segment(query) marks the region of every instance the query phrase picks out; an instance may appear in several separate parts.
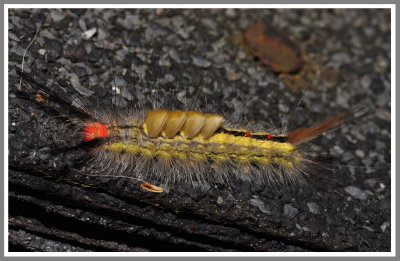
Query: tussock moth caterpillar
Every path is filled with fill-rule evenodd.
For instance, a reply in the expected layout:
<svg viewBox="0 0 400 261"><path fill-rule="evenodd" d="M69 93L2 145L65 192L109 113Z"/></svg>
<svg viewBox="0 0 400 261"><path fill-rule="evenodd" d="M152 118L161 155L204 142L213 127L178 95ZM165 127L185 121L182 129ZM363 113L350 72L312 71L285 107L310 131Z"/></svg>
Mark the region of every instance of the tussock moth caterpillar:
<svg viewBox="0 0 400 261"><path fill-rule="evenodd" d="M72 112L80 116L72 121L76 121L84 143L91 142L97 142L91 151L92 157L91 161L101 172L112 173L111 176L128 177L140 180L157 180L164 184L173 183L180 183L189 184L195 182L201 183L205 180L220 183L229 183L233 179L239 180L244 179L254 180L259 179L270 185L292 184L301 183L306 172L307 164L310 160L304 153L301 146L325 133L364 114L365 110L358 108L331 118L311 128L300 128L287 133L281 133L275 134L271 132L249 130L233 126L218 114L204 113L199 111L165 110L152 110L111 112L106 110L100 113L93 113L76 101L70 101L59 96L50 89L37 83L28 74L18 71L19 75L30 83L31 87L42 92L52 99L69 107Z"/></svg>

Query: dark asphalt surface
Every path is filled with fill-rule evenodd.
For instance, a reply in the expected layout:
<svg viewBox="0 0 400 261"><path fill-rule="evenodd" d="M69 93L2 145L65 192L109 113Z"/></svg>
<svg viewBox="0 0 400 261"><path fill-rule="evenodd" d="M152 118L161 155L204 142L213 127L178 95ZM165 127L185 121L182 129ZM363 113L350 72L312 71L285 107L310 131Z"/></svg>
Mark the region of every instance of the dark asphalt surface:
<svg viewBox="0 0 400 261"><path fill-rule="evenodd" d="M169 10L78 9L72 10L19 9L9 11L9 161L10 207L9 222L11 251L296 251L390 251L390 203L391 191L390 168L391 135L390 124L390 11L355 9L325 10L259 10L191 9ZM15 69L20 66L24 50L35 33L39 21L42 25L37 39L28 50L25 71L47 86L61 86L63 95L82 98L93 106L111 102L113 83L119 88L124 98L119 104L127 107L136 102L151 104L182 98L185 87L196 99L196 106L204 111L225 114L244 113L239 123L256 122L265 129L271 128L271 122L279 127L288 125L289 129L312 125L356 106L365 106L372 113L314 141L310 154L326 167L311 171L309 185L271 190L259 184L248 186L224 186L211 184L194 188L181 184L171 184L162 195L142 191L133 180L87 177L65 170L84 153L73 129L68 128L57 104L36 102L17 90L19 82ZM247 26L261 20L288 35L304 52L310 71L300 78L302 84L300 90L286 80L285 75L277 75L250 55L236 39Z"/></svg>

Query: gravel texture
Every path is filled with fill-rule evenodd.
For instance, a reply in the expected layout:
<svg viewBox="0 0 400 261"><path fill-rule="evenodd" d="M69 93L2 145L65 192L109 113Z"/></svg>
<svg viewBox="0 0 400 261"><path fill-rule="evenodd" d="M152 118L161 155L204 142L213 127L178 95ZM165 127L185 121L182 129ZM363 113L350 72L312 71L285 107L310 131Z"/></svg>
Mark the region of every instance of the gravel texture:
<svg viewBox="0 0 400 261"><path fill-rule="evenodd" d="M128 9L10 9L9 14L9 193L10 200L9 221L9 251L391 251L390 203L391 191L390 168L391 135L390 124L390 10L338 9L251 10L225 9ZM58 105L51 102L37 102L17 90L20 81L15 69L21 67L22 54L36 32L38 22L43 22L37 38L28 50L24 70L46 86L57 86L64 97L78 97L94 107L112 103L127 107L140 101L148 105L168 101L183 101L186 87L190 95L197 97L196 106L207 112L227 114L242 113L241 123L256 122L265 129L284 126L290 129L312 125L355 106L363 106L369 109L369 115L316 139L309 151L321 165L310 171L309 185L271 189L259 184L236 186L209 185L192 188L179 183L168 187L162 195L141 190L138 183L130 180L88 177L66 171L66 167L80 159L84 152L79 140L65 140L74 135L74 130L67 126ZM302 87L287 82L289 75L278 75L252 57L237 39L247 26L261 20L286 34L303 49L309 71L301 76ZM123 99L112 99L113 91L121 94Z"/></svg>

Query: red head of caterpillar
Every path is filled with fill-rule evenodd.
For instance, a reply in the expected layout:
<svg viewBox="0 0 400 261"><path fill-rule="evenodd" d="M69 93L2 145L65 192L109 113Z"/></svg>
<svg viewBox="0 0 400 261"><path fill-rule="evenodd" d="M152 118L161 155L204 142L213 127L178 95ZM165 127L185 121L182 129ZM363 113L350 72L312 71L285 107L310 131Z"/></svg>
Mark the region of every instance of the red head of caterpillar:
<svg viewBox="0 0 400 261"><path fill-rule="evenodd" d="M84 129L82 135L82 140L86 142L91 141L98 138L103 138L107 137L108 133L107 127L99 122L92 122L94 123L87 124Z"/></svg>

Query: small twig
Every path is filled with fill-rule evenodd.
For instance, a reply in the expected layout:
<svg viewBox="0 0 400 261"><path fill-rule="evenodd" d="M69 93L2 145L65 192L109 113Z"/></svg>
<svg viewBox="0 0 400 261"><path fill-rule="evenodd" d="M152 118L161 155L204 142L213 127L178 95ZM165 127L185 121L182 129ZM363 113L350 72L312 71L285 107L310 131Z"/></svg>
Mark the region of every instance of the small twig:
<svg viewBox="0 0 400 261"><path fill-rule="evenodd" d="M22 72L24 72L24 68L25 58L27 52L32 43L35 41L38 34L40 30L41 26L41 25L40 23L35 34L33 38L28 45L24 52L22 60L21 67ZM20 78L19 89L21 89L22 83L22 75Z"/></svg>

